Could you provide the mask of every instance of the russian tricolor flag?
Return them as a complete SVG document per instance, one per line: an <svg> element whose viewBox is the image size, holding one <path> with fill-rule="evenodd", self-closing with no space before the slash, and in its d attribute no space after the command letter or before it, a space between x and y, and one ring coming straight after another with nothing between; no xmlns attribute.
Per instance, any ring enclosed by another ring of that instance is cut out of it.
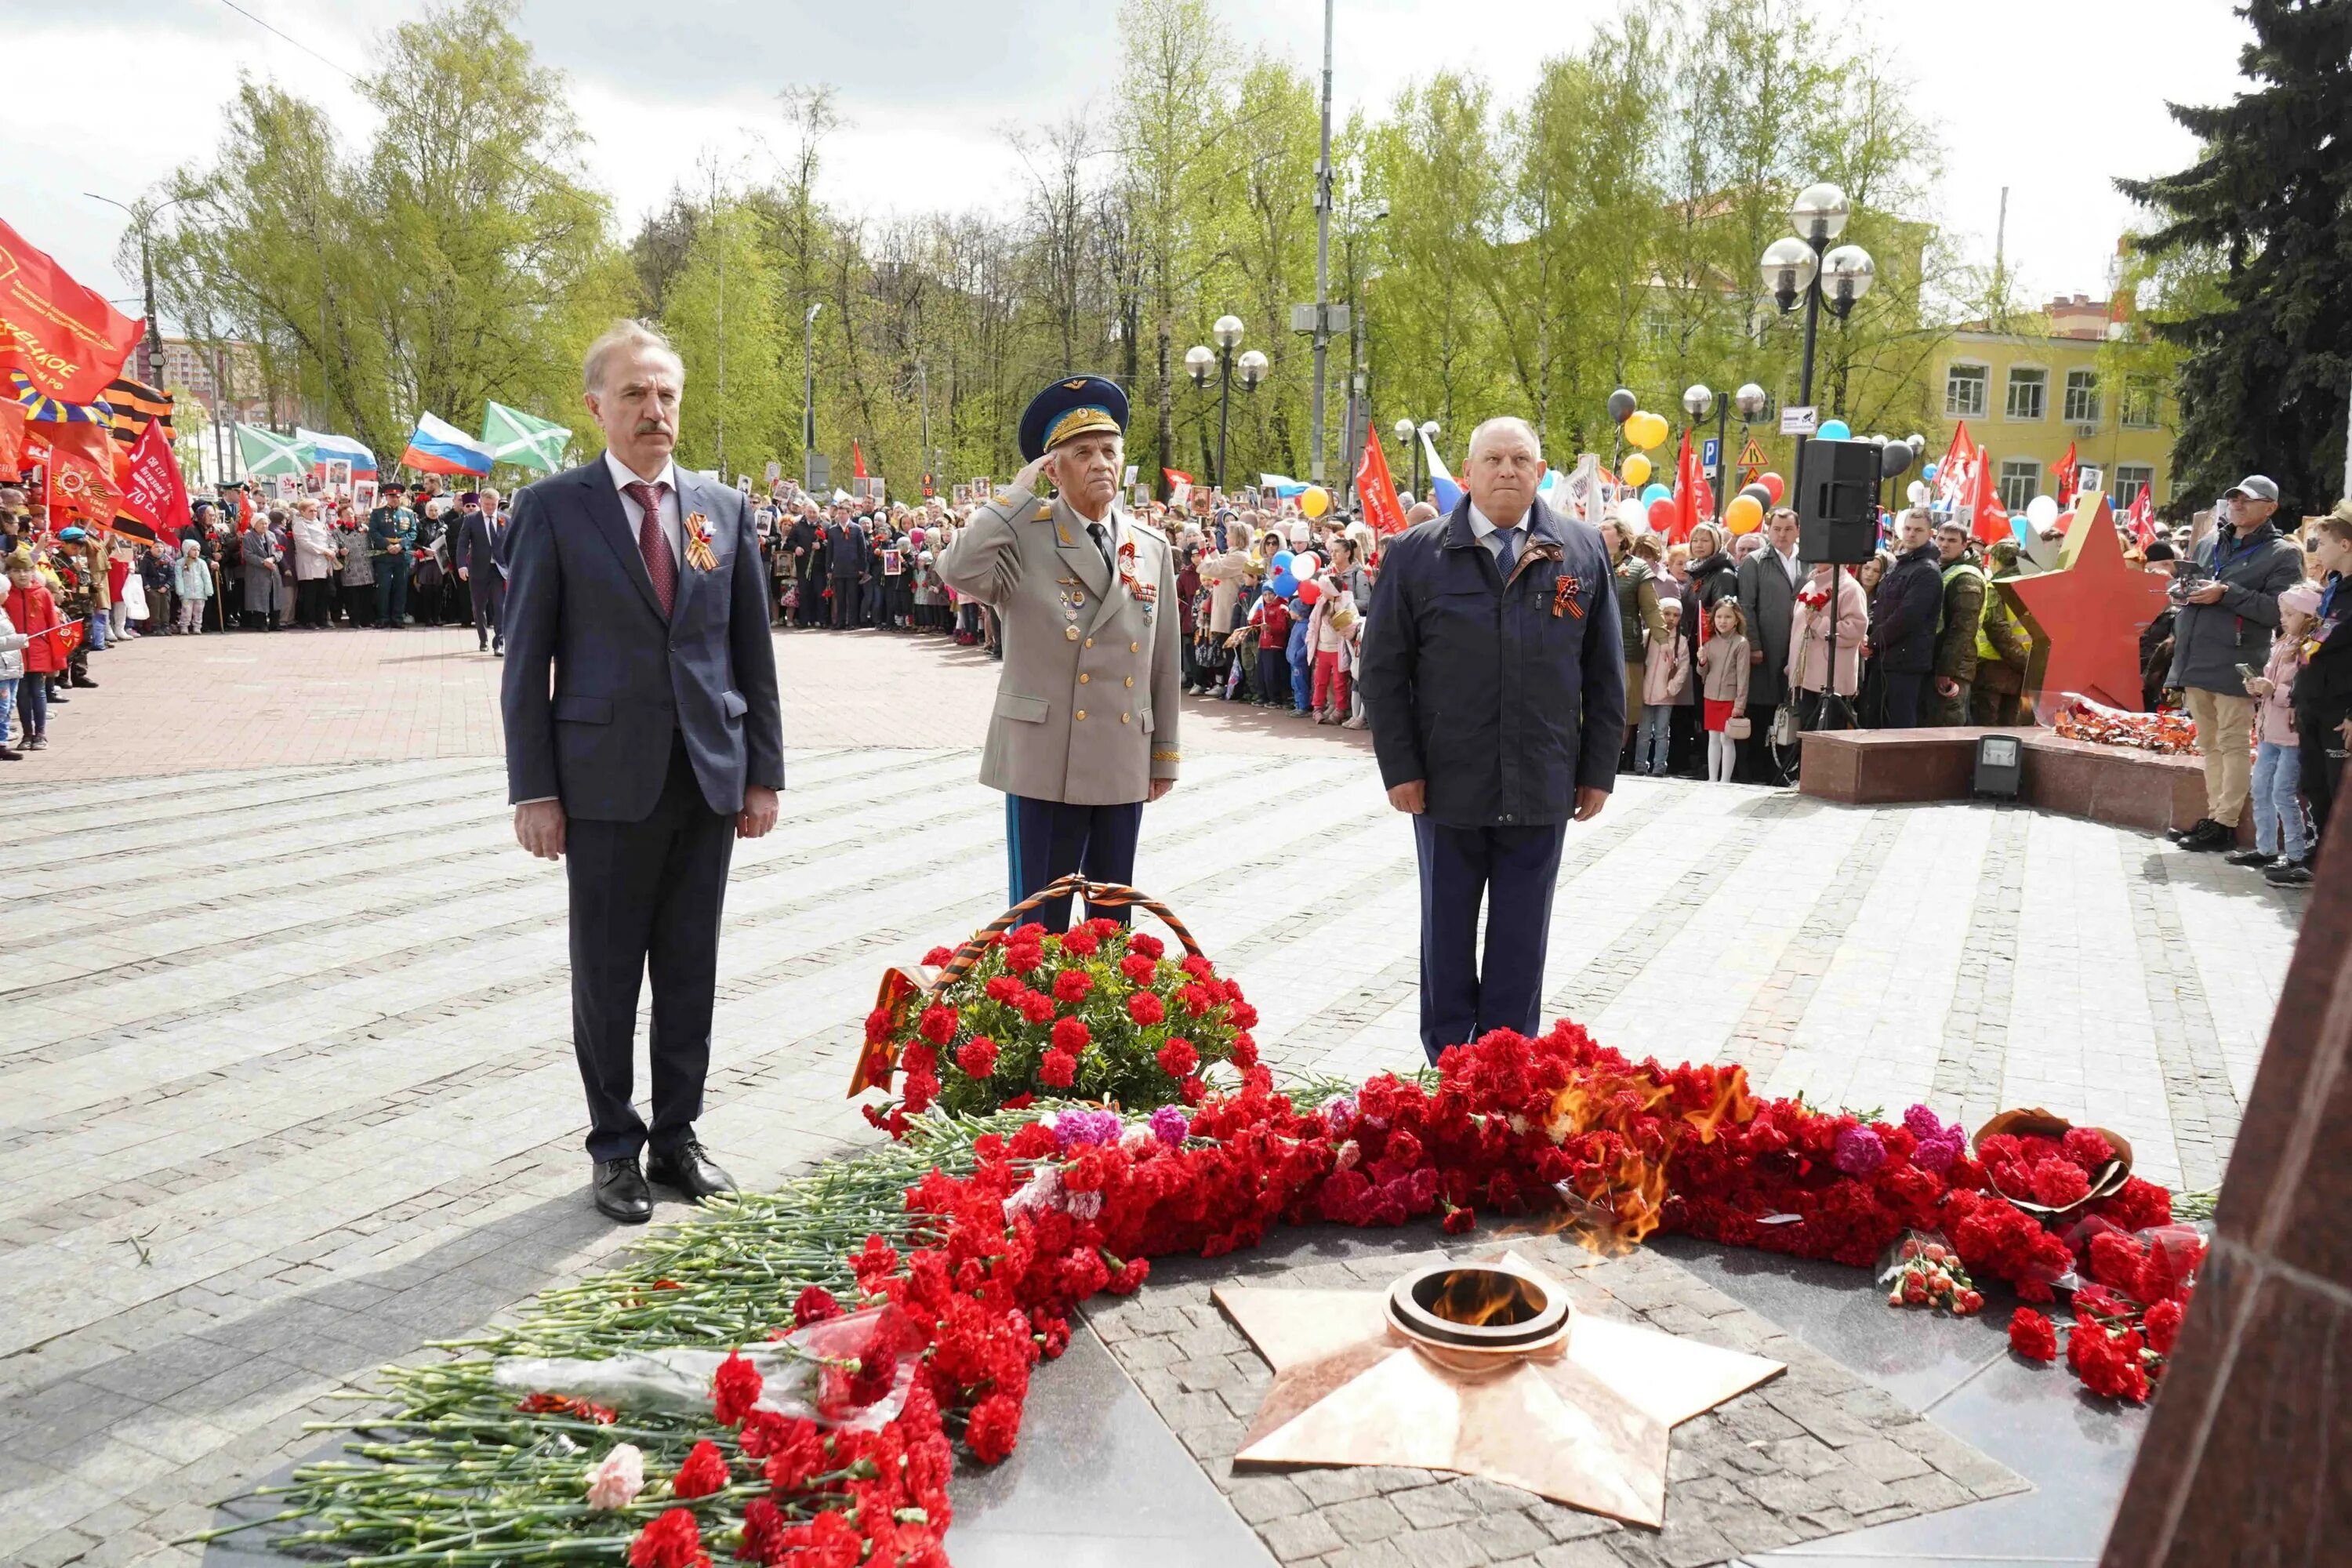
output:
<svg viewBox="0 0 2352 1568"><path fill-rule="evenodd" d="M374 476L378 471L376 459L371 449L352 437L310 430L297 426L296 439L313 447L317 463L348 460L354 475Z"/></svg>
<svg viewBox="0 0 2352 1568"><path fill-rule="evenodd" d="M429 412L421 414L400 461L408 468L427 474L488 476L494 461L482 443Z"/></svg>

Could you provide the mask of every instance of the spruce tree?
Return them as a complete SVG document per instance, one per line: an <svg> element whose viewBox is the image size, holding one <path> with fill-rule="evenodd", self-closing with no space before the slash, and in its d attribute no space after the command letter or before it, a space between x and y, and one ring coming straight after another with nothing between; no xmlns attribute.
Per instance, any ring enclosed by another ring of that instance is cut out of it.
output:
<svg viewBox="0 0 2352 1568"><path fill-rule="evenodd" d="M2162 224L2137 242L2151 259L2212 258L2218 273L2192 303L2151 317L2155 332L2181 348L2174 466L2177 491L2189 505L2200 505L2249 472L2265 472L2281 487L2281 521L2326 509L2343 493L2348 385L2352 385L2352 0L2251 0L2237 9L2255 35L2241 54L2241 71L2255 87L2221 107L2168 105L2174 119L2200 140L2202 155L2179 174L2116 183L2123 193L2156 210Z"/></svg>

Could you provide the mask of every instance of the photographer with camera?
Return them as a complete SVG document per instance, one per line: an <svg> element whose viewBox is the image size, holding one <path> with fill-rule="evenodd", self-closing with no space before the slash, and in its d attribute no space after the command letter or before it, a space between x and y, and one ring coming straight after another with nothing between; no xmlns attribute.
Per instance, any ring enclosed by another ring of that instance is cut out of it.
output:
<svg viewBox="0 0 2352 1568"><path fill-rule="evenodd" d="M2184 848L2207 852L2233 847L2251 786L2252 698L2248 695L2239 666L2263 667L2280 621L2279 596L2302 579L2302 551L2270 521L2278 505L2278 487L2267 477L2252 474L2225 492L2218 507L2221 526L2197 546L2192 560L2177 563L2169 595L2179 608L2168 685L2182 689L2204 763L2207 812L2197 823L2170 836Z"/></svg>

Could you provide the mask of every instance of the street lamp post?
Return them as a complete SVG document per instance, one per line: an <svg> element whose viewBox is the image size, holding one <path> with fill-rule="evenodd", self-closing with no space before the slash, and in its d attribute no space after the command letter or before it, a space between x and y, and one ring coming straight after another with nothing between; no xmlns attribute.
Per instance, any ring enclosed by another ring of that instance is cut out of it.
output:
<svg viewBox="0 0 2352 1568"><path fill-rule="evenodd" d="M1414 421L1407 417L1398 419L1392 428L1392 432L1400 442L1407 456L1410 468L1412 491L1417 498L1422 487L1418 447L1414 439L1417 428Z"/></svg>
<svg viewBox="0 0 2352 1568"><path fill-rule="evenodd" d="M804 317L803 458L802 486L804 492L813 490L813 463L815 430L814 419L813 360L814 323L823 308L824 301L818 300L811 304Z"/></svg>
<svg viewBox="0 0 2352 1568"><path fill-rule="evenodd" d="M1218 437L1214 487L1221 493L1225 488L1231 389L1236 360L1234 352L1244 339L1244 324L1238 317L1228 313L1215 320L1212 334L1217 346L1213 352L1206 345L1196 345L1185 354L1185 366L1196 387L1205 387L1209 370L1213 363L1219 368L1220 390ZM1264 354L1252 349L1239 356L1244 392L1254 392L1264 376L1267 362Z"/></svg>
<svg viewBox="0 0 2352 1568"><path fill-rule="evenodd" d="M1799 235L1783 237L1769 246L1759 262L1765 284L1784 315L1802 298L1805 310L1799 404L1811 406L1820 309L1824 300L1842 321L1874 282L1874 263L1864 248L1850 244L1826 248L1843 230L1851 216L1851 205L1841 187L1824 181L1806 187L1794 201L1789 216ZM1834 562L1829 605L1828 661L1821 721L1826 728L1838 703L1835 691L1837 603L1843 567ZM1806 435L1797 435L1791 469L1792 482L1801 486Z"/></svg>
<svg viewBox="0 0 2352 1568"><path fill-rule="evenodd" d="M1689 423L1686 429L1699 430L1709 412L1717 406L1718 401L1711 389L1702 383L1693 384L1685 389L1682 401ZM1719 519L1723 506L1721 461L1722 423L1718 418L1717 462L1715 479L1715 516Z"/></svg>
<svg viewBox="0 0 2352 1568"><path fill-rule="evenodd" d="M142 344L141 380L150 385L160 386L163 356L158 324L151 249L151 228L156 216L189 198L182 195L152 206L142 202L137 207L95 193L84 193L85 196L116 207L129 215L139 238L142 281L142 297L146 331Z"/></svg>

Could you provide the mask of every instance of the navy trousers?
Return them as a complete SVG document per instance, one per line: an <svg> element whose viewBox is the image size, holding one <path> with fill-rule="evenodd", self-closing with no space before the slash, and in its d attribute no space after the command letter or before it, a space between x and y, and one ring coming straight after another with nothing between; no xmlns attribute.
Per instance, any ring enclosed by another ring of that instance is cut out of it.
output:
<svg viewBox="0 0 2352 1568"><path fill-rule="evenodd" d="M720 918L735 835L735 817L709 808L681 740L674 737L668 772L654 811L637 823L569 819L565 856L570 898L570 943L575 1048L591 1116L587 1151L597 1162L634 1157L647 1142L665 1154L692 1136L700 1110L709 1054ZM649 971L653 991L648 1047L653 1119L650 1133L632 1104L633 1037L638 996Z"/></svg>
<svg viewBox="0 0 2352 1568"><path fill-rule="evenodd" d="M1488 1031L1507 1027L1532 1037L1540 1027L1541 989L1554 889L1564 839L1565 824L1463 829L1436 823L1424 814L1413 816L1421 896L1420 1023L1423 1048L1433 1065L1446 1046L1475 1041ZM1482 900L1488 913L1482 964L1477 951L1477 928Z"/></svg>
<svg viewBox="0 0 2352 1568"><path fill-rule="evenodd" d="M1010 903L1016 903L1059 878L1077 871L1092 881L1131 884L1143 803L1101 805L1075 805L1007 795L1006 799ZM1055 933L1068 930L1072 901L1066 896L1041 906L1033 917ZM1090 906L1087 913L1126 922L1130 913L1126 906L1096 910Z"/></svg>

